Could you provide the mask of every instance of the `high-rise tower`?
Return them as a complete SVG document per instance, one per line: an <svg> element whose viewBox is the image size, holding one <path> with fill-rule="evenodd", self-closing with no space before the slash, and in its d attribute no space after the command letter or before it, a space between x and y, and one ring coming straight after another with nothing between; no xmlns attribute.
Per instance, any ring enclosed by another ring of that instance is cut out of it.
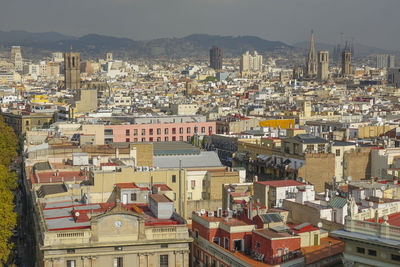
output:
<svg viewBox="0 0 400 267"><path fill-rule="evenodd" d="M64 52L65 78L65 89L80 89L80 53L74 52L66 52L65 54Z"/></svg>
<svg viewBox="0 0 400 267"><path fill-rule="evenodd" d="M329 52L327 51L319 51L318 54L318 80L321 81L325 81L328 79L329 69Z"/></svg>
<svg viewBox="0 0 400 267"><path fill-rule="evenodd" d="M19 46L12 46L11 51L11 61L14 65L14 69L19 72L23 70L23 62L21 52L21 47Z"/></svg>
<svg viewBox="0 0 400 267"><path fill-rule="evenodd" d="M222 69L222 58L223 54L222 53L222 49L216 46L212 46L210 50L210 67L216 70L218 70Z"/></svg>
<svg viewBox="0 0 400 267"><path fill-rule="evenodd" d="M306 61L306 75L308 78L312 78L316 76L317 74L317 56L314 45L314 34L312 30L311 33L310 47Z"/></svg>

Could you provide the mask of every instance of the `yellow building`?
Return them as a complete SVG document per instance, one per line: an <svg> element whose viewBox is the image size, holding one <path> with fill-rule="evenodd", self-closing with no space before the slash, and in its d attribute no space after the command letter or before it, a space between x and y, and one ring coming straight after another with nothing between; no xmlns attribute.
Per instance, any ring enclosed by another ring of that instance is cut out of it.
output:
<svg viewBox="0 0 400 267"><path fill-rule="evenodd" d="M268 120L262 121L258 124L262 127L271 127L275 129L277 128L284 129L294 128L295 122L295 120L293 119L274 119L272 120Z"/></svg>
<svg viewBox="0 0 400 267"><path fill-rule="evenodd" d="M34 95L32 99L31 100L32 103L49 103L49 101L47 97L47 95Z"/></svg>

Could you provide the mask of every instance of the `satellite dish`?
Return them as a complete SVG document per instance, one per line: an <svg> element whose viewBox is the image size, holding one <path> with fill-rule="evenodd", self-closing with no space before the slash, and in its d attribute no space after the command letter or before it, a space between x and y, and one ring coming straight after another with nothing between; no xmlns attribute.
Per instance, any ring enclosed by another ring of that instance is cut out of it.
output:
<svg viewBox="0 0 400 267"><path fill-rule="evenodd" d="M80 213L79 212L75 212L75 217L79 217Z"/></svg>
<svg viewBox="0 0 400 267"><path fill-rule="evenodd" d="M350 176L348 176L347 179L348 181L352 181L352 177Z"/></svg>
<svg viewBox="0 0 400 267"><path fill-rule="evenodd" d="M318 222L317 226L319 227L317 228L321 228L323 226L322 222Z"/></svg>

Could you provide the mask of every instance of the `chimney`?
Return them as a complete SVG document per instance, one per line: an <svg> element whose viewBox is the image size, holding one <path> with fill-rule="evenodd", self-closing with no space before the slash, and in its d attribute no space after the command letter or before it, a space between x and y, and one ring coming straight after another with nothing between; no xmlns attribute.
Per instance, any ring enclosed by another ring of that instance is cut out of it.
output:
<svg viewBox="0 0 400 267"><path fill-rule="evenodd" d="M228 186L227 193L227 203L226 210L228 213L229 215L230 207L229 209L230 203L230 194L231 190Z"/></svg>
<svg viewBox="0 0 400 267"><path fill-rule="evenodd" d="M248 216L251 221L252 217L252 198L250 195L249 199L249 203Z"/></svg>

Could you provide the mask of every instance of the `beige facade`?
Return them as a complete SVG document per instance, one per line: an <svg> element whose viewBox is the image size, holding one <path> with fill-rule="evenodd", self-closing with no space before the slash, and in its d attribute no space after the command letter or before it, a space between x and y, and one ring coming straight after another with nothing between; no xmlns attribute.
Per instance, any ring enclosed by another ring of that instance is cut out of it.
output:
<svg viewBox="0 0 400 267"><path fill-rule="evenodd" d="M191 242L186 224L175 225L155 226L146 226L143 215L123 209L121 206L117 206L109 211L91 218L91 227L88 229L81 229L65 231L48 231L45 225L41 224L40 231L40 237L38 265L46 267L54 267L77 266L75 267L94 266L104 267L113 266L161 266L161 261L169 264L166 266L177 266L184 267L189 266L189 245Z"/></svg>
<svg viewBox="0 0 400 267"><path fill-rule="evenodd" d="M67 52L65 53L64 53L65 75L65 79L64 83L66 89L80 89L80 53L72 52Z"/></svg>

